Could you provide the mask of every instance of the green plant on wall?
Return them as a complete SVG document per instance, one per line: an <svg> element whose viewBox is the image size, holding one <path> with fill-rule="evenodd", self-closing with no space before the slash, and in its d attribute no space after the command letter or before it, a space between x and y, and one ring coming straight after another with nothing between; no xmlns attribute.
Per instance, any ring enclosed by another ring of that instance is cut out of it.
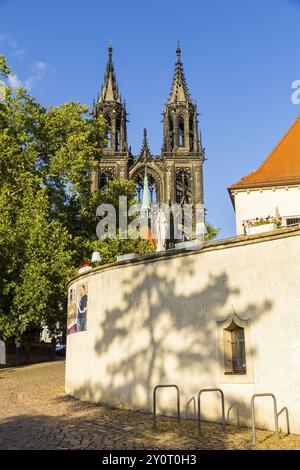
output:
<svg viewBox="0 0 300 470"><path fill-rule="evenodd" d="M205 240L208 241L212 240L217 237L221 230L220 228L217 228L212 225L208 222L205 223L205 224L207 232L205 235Z"/></svg>

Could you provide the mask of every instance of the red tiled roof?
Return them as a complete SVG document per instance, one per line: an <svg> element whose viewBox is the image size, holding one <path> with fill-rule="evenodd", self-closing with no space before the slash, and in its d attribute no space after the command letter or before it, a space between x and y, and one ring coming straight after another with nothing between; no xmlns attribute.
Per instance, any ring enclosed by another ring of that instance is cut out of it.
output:
<svg viewBox="0 0 300 470"><path fill-rule="evenodd" d="M300 183L300 115L275 148L259 168L246 176L236 183L229 186L229 190L257 187L260 186L271 186Z"/></svg>

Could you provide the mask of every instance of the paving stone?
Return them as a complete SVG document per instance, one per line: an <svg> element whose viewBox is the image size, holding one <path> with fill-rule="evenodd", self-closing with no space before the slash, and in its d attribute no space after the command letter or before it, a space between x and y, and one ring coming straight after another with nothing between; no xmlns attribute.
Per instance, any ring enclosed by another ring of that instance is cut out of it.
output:
<svg viewBox="0 0 300 470"><path fill-rule="evenodd" d="M282 434L281 439L277 442L272 432L257 431L257 447L252 446L252 435L250 429L237 429L229 425L224 433L222 426L214 423L203 423L201 436L198 435L197 424L194 420L183 420L178 424L174 419L160 417L157 431L153 430L152 415L138 412L127 411L80 402L64 394L64 361L34 365L15 369L0 369L0 449L150 449L280 449L300 449L300 436Z"/></svg>

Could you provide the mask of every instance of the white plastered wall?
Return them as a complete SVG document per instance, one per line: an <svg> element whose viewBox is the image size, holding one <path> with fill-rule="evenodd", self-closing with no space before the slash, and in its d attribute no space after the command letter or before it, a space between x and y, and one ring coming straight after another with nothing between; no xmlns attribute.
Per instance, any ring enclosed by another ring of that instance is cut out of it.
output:
<svg viewBox="0 0 300 470"><path fill-rule="evenodd" d="M152 388L158 384L176 383L180 387L182 410L188 400L202 388L221 387L225 394L226 409L237 400L241 408L241 423L250 425L250 401L252 393L271 392L277 397L279 410L286 405L290 411L291 432L300 433L300 265L300 229L291 235L289 231L269 237L240 238L235 242L210 244L200 252L181 254L109 267L82 276L72 281L69 287L88 282L88 308L87 331L69 335L67 341L66 376L66 392L78 398L126 408L152 411ZM224 321L233 311L243 320L248 320L252 326L247 335L248 347L251 351L251 373L246 381L244 377L226 377L222 371L222 358L219 351L218 322ZM256 402L258 426L274 429L271 399L264 398ZM203 396L203 410L206 418L216 420L220 418L220 406L215 394ZM175 410L175 393L159 391L159 402L164 409ZM284 421L281 417L280 425L285 429Z"/></svg>
<svg viewBox="0 0 300 470"><path fill-rule="evenodd" d="M295 216L300 215L300 186L287 186L285 187L280 187L257 189L242 190L234 191L234 197L237 235L243 234L244 230L242 225L244 220L252 219L276 215L276 207L278 207L280 215L284 217L289 216Z"/></svg>

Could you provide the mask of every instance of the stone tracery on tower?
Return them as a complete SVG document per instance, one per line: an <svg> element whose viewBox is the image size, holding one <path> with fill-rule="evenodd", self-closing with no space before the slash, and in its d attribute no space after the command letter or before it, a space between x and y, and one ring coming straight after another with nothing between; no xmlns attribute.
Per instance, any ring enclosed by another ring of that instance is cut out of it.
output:
<svg viewBox="0 0 300 470"><path fill-rule="evenodd" d="M107 146L103 151L103 156L92 176L92 190L103 189L111 178L133 179L136 183L138 197L143 179L144 171L146 166L151 192L151 199L153 204L164 204L204 203L203 192L203 171L204 153L198 129L198 119L197 106L191 99L184 73L181 57L181 50L179 44L176 51L177 57L171 89L167 103L165 103L163 113L163 140L162 151L160 155L152 155L148 142L146 128L144 132L142 147L139 155L133 157L127 143L127 117L125 101L121 97L117 83L112 56L112 45L108 49L108 61L101 91L94 106L93 112L94 116L103 115L108 122L109 128L107 139Z"/></svg>

